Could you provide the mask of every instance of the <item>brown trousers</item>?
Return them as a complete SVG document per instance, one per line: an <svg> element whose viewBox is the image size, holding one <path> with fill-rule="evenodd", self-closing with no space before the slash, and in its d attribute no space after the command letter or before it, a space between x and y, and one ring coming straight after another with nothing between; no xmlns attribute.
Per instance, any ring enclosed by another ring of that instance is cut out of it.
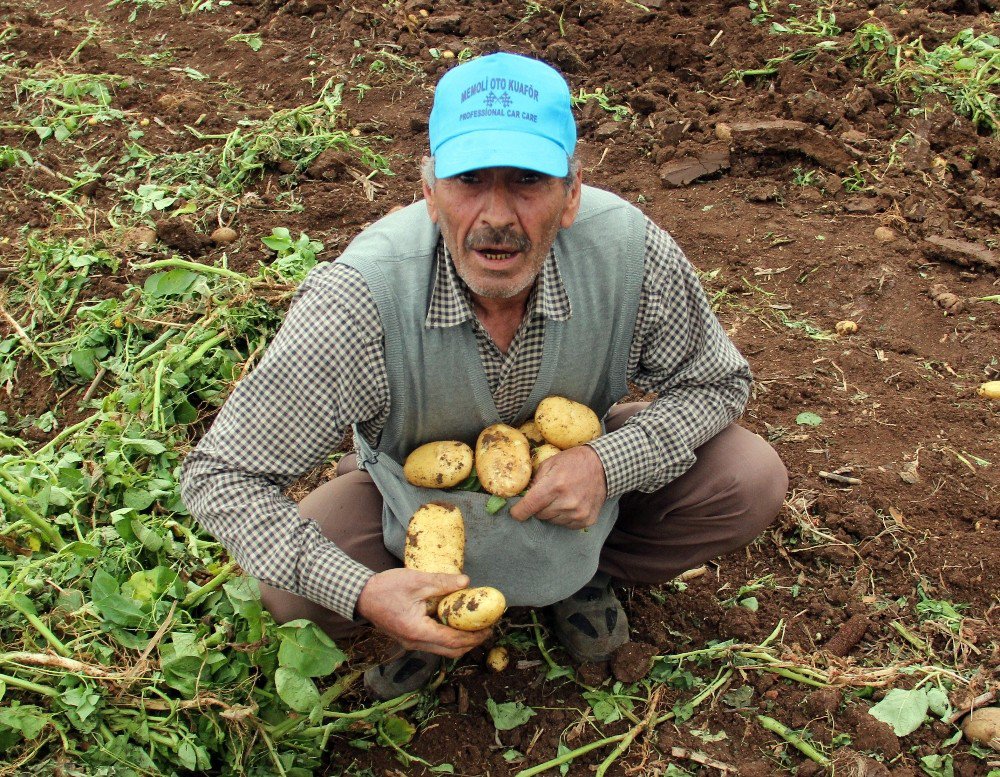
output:
<svg viewBox="0 0 1000 777"><path fill-rule="evenodd" d="M620 500L620 515L602 550L598 568L620 582L644 584L665 583L684 571L751 543L780 511L788 483L786 470L773 448L759 436L734 423L696 449L697 462L681 476L653 493L629 492ZM336 478L318 487L299 503L300 512L318 522L322 532L348 555L376 572L403 565L384 548L382 533L382 499L369 474L357 470L353 454L341 460ZM294 594L261 583L262 602L280 624L302 617L315 622L336 640L364 625L364 621L349 621L326 608ZM607 431L615 430L646 404L634 403L612 407L606 420Z"/></svg>

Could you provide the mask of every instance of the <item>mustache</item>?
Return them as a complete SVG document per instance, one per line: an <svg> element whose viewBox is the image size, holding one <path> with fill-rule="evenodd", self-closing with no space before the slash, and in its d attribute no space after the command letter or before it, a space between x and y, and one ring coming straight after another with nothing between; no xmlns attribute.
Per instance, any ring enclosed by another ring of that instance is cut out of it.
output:
<svg viewBox="0 0 1000 777"><path fill-rule="evenodd" d="M525 253L529 251L532 245L531 241L524 235L509 227L494 228L490 227L483 227L470 233L465 240L465 247L470 250L481 250L499 246L519 252Z"/></svg>

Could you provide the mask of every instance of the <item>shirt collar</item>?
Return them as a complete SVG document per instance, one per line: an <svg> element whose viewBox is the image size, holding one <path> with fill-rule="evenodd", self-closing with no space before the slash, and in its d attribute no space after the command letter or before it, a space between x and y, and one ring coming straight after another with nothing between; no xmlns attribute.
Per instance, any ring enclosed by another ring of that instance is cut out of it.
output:
<svg viewBox="0 0 1000 777"><path fill-rule="evenodd" d="M454 326L474 318L468 288L458 275L443 239L439 238L435 256L435 278L425 323L426 328L440 328ZM555 252L553 247L544 261L539 279L528 300L528 314L558 321L567 320L571 315L571 302L559 270Z"/></svg>

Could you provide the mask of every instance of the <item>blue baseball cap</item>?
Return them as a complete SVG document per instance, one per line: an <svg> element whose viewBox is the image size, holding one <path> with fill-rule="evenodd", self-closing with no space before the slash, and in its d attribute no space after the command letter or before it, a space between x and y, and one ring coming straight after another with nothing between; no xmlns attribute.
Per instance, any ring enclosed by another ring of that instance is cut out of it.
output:
<svg viewBox="0 0 1000 777"><path fill-rule="evenodd" d="M435 160L435 177L446 178L472 170L491 167L516 167L559 177L568 175L568 157L573 154L577 138L568 85L558 71L541 61L508 53L498 53L475 59L451 69L438 82L429 121L430 148Z"/></svg>

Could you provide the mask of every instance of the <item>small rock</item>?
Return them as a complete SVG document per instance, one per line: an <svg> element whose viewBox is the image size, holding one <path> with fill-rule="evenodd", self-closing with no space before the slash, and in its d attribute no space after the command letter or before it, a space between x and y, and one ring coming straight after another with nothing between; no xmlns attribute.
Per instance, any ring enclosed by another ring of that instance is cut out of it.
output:
<svg viewBox="0 0 1000 777"><path fill-rule="evenodd" d="M730 160L729 153L725 151L707 151L697 157L686 157L669 162L660 168L659 173L662 184L669 189L684 186L699 178L715 174L730 167Z"/></svg>
<svg viewBox="0 0 1000 777"><path fill-rule="evenodd" d="M897 239L898 235L892 228L885 226L881 226L875 229L874 234L877 241L881 243L890 243Z"/></svg>
<svg viewBox="0 0 1000 777"><path fill-rule="evenodd" d="M236 231L230 227L226 226L222 226L214 230L210 235L210 239L216 246L231 244L236 240L238 236Z"/></svg>
<svg viewBox="0 0 1000 777"><path fill-rule="evenodd" d="M586 65L576 50L568 42L560 40L550 44L546 50L546 58L565 73L576 73L585 72L587 69Z"/></svg>
<svg viewBox="0 0 1000 777"><path fill-rule="evenodd" d="M144 226L137 226L126 231L122 238L122 245L127 249L133 249L150 246L154 244L157 238L157 233L154 229Z"/></svg>
<svg viewBox="0 0 1000 777"><path fill-rule="evenodd" d="M462 16L459 14L448 14L450 15L432 16L428 17L424 28L429 32L447 34L460 34L462 25Z"/></svg>
<svg viewBox="0 0 1000 777"><path fill-rule="evenodd" d="M620 122L610 121L604 122L598 126L594 133L595 139L602 141L608 140L619 134L622 127Z"/></svg>

